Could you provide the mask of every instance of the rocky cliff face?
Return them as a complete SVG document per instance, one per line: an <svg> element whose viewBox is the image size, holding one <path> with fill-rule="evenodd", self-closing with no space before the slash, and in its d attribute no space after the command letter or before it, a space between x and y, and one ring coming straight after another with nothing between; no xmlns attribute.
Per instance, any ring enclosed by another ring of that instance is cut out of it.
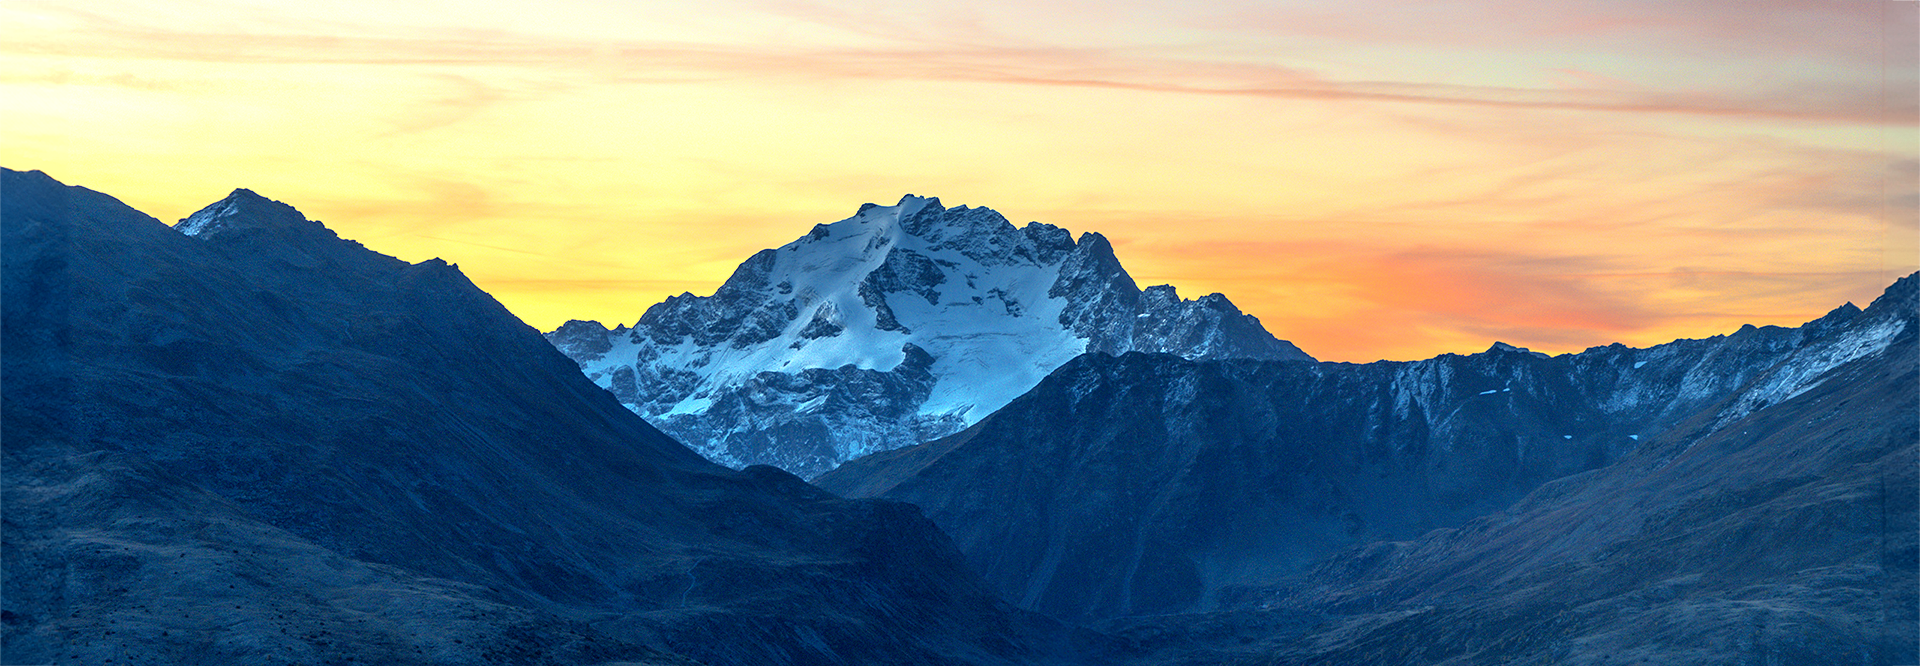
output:
<svg viewBox="0 0 1920 666"><path fill-rule="evenodd" d="M1355 543L1404 540L1500 511L1549 482L1617 465L1707 410L1715 410L1709 425L1718 429L1797 395L1839 365L1880 354L1914 327L1891 305L1869 315L1848 304L1800 328L1748 327L1726 336L1634 349L1616 345L1553 358L1498 343L1485 353L1405 363L1331 364L1192 361L1161 355L1083 355L975 427L943 439L852 461L815 481L824 488L853 497L884 497L920 504L1006 598L1029 608L1080 620L1196 611L1215 607L1236 591L1298 576Z"/></svg>
<svg viewBox="0 0 1920 666"><path fill-rule="evenodd" d="M948 540L909 505L837 499L771 467L726 470L659 433L579 374L576 366L445 262L406 263L347 242L285 205L242 190L170 228L102 194L61 185L42 173L8 171L4 175L4 503L4 654L17 663L682 664L1025 663L1054 660L1056 627L1004 607L966 568Z"/></svg>
<svg viewBox="0 0 1920 666"><path fill-rule="evenodd" d="M1035 222L1019 228L988 208L944 208L937 199L908 196L893 206L866 205L852 218L821 226L787 246L754 254L709 298L683 294L651 307L631 329L575 320L548 334L550 341L621 402L713 460L729 465L772 464L809 478L847 459L951 434L984 417L1081 352L1151 351L1193 358L1240 358L1308 361L1312 358L1273 336L1219 294L1184 301L1167 285L1140 290L1117 261L1107 240L1093 233L1076 240L1064 229Z"/></svg>

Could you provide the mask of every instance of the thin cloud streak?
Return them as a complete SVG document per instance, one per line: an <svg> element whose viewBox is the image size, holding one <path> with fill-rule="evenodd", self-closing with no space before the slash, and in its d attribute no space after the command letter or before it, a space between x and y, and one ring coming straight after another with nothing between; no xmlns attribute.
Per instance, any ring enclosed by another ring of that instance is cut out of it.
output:
<svg viewBox="0 0 1920 666"><path fill-rule="evenodd" d="M947 81L1113 89L1176 94L1227 96L1330 102L1378 102L1533 110L1644 114L1675 114L1751 120L1913 125L1920 116L1920 102L1907 95L1886 96L1878 85L1803 83L1762 94L1478 86L1386 81L1331 81L1305 69L1253 63L1196 61L1181 57L1142 55L1123 49L982 46L928 49L871 49L855 50L761 49L648 42L582 43L521 37L460 38L163 32L109 23L81 40L28 35L0 47L0 52L42 56L188 61L240 65L504 66L572 70L620 83L699 83L733 78L796 77ZM495 101L499 93L473 82L477 102Z"/></svg>
<svg viewBox="0 0 1920 666"><path fill-rule="evenodd" d="M1374 45L1417 45L1439 49L1504 49L1531 51L1546 48L1589 48L1630 43L1643 52L1690 56L1707 53L1811 56L1871 64L1914 45L1913 6L1894 0L1771 0L1763 4L1700 0L1657 2L1620 2L1616 0L1560 0L1550 3L1515 0L1458 0L1443 2L1397 5L1390 11L1292 3L1261 3L1199 24L1210 29L1295 37L1304 35Z"/></svg>

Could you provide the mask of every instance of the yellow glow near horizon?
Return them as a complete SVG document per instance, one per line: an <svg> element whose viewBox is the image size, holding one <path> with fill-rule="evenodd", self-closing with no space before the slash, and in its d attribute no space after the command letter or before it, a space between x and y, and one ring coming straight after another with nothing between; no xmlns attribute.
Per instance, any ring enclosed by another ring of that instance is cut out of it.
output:
<svg viewBox="0 0 1920 666"><path fill-rule="evenodd" d="M546 331L571 317L627 324L668 294L710 293L740 260L874 203L914 192L1109 237L1140 284L1174 283L1186 297L1221 291L1274 332L1324 360L1408 359L1483 349L1495 339L1555 353L1618 341L1636 345L1729 332L1744 323L1795 325L1850 299L1862 304L1920 263L1920 158L1914 2L1792 6L1791 18L1682 2L1616 21L1612 4L1583 0L1508 15L1492 4L1459 3L1459 15L1373 16L1333 5L1143 3L1117 11L1063 3L1022 6L892 3L824 7L743 1L701 5L574 2L377 5L345 1L299 5L232 0L171 3L107 2L83 11L31 0L0 8L0 139L8 168L40 169L171 222L241 186L289 203L368 247L409 260L449 259L531 325Z"/></svg>

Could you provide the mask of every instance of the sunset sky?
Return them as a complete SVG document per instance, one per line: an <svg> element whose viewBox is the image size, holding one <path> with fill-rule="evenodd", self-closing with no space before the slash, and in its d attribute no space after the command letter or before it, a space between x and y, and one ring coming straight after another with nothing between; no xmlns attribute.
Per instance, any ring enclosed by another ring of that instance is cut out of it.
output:
<svg viewBox="0 0 1920 666"><path fill-rule="evenodd" d="M1850 299L1862 306L1920 261L1920 3L1905 0L1292 2L1052 1L1009 3L770 0L462 2L10 0L0 4L0 163L105 192L170 223L242 186L290 204L349 238L410 261L445 257L532 325L546 331L571 318L630 324L651 304L684 291L707 295L749 254L909 192L1107 236L1140 285L1172 283L1188 298L1220 291L1279 335L1325 361L1405 360L1483 350L1496 339L1557 354L1618 341L1637 346L1733 331L1743 323L1796 325Z"/></svg>

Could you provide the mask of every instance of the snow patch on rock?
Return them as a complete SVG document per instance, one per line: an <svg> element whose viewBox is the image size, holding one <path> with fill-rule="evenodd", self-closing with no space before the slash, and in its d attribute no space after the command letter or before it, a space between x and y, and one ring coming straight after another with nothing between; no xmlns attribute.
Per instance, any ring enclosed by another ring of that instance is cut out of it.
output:
<svg viewBox="0 0 1920 666"><path fill-rule="evenodd" d="M1828 372L1849 362L1885 351L1906 327L1906 322L1899 319L1890 319L1870 326L1861 327L1809 346L1778 365L1763 379L1741 394L1737 401L1716 419L1716 427L1733 422L1767 406L1788 400L1820 385Z"/></svg>

